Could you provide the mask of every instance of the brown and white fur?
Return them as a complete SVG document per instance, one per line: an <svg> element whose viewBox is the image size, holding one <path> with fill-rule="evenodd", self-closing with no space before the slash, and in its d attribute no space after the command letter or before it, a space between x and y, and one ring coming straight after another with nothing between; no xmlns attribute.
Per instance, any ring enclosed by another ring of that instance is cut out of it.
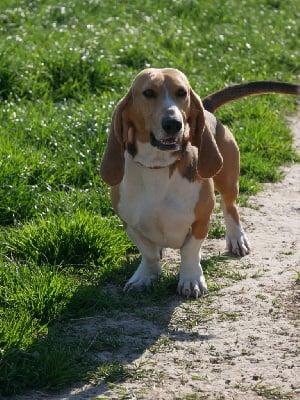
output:
<svg viewBox="0 0 300 400"><path fill-rule="evenodd" d="M214 188L219 191L225 221L227 247L230 252L239 256L246 256L250 250L250 244L241 225L236 203L240 164L238 147L233 136L227 127L222 125L208 109L212 112L226 102L257 93L281 92L299 95L299 85L269 82L269 86L258 81L255 86L240 85L224 89L204 99L207 110L191 87L185 75L176 69L145 69L135 78L129 91L118 104L113 114L108 142L101 165L101 176L106 183L111 186L111 196L113 208L124 223L128 235L135 244L141 253L142 257L139 267L125 286L125 290L142 289L150 285L153 280L161 274L160 257L161 248L180 248L181 262L179 274L178 292L183 295L196 297L207 292L207 288L200 261L200 248L207 235L211 215L215 202ZM281 88L277 85L288 85Z"/></svg>

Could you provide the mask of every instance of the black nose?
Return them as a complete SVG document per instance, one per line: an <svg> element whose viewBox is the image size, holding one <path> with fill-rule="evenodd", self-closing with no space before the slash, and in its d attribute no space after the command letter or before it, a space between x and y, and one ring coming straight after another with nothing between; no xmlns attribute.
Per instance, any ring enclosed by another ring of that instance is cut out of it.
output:
<svg viewBox="0 0 300 400"><path fill-rule="evenodd" d="M176 119L168 117L166 117L162 119L162 127L167 134L168 135L173 135L177 133L181 130L182 126L182 122Z"/></svg>

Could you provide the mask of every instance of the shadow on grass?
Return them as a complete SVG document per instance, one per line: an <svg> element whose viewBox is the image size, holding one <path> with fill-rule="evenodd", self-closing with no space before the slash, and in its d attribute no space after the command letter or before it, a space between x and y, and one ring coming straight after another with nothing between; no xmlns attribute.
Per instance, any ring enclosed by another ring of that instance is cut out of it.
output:
<svg viewBox="0 0 300 400"><path fill-rule="evenodd" d="M155 348L162 337L172 337L172 341L182 341L195 340L204 341L212 339L210 335L197 335L179 327L172 328L170 324L175 308L190 301L176 295L177 274L166 274L148 290L142 293L125 294L122 289L124 283L136 268L138 260L125 264L117 275L107 276L106 283L101 285L89 284L79 286L61 314L24 352L19 349L10 349L2 358L2 365L7 365L7 375L11 374L15 378L9 380L7 387L2 389L5 394L21 393L21 391L42 390L48 393L58 392L74 385L83 386L82 392L72 395L71 391L67 394L68 399L85 397L93 394L97 389L97 396L106 391L108 383L122 382L140 375L138 368L132 369L127 366L136 360L148 349ZM224 257L204 259L203 266L207 276L212 277L217 271L219 262L224 263ZM94 386L87 388L82 385L89 382L97 386L96 390ZM61 398L56 394L56 399Z"/></svg>

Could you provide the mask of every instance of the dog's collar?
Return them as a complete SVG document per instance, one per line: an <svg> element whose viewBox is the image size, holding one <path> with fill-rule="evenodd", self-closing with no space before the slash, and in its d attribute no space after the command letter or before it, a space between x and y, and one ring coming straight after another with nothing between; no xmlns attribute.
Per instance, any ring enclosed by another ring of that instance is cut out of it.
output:
<svg viewBox="0 0 300 400"><path fill-rule="evenodd" d="M170 164L164 165L157 165L149 166L144 164L140 161L136 159L136 152L135 154L131 154L132 156L133 161L143 167L149 169L158 170L166 168L174 168L176 165L182 158L186 150L187 144L187 142L183 141L185 142L182 142L179 150L173 152L174 156L175 154L175 159Z"/></svg>
<svg viewBox="0 0 300 400"><path fill-rule="evenodd" d="M160 169L169 168L175 165L179 160L177 158L173 163L165 166L146 166L140 162L135 160L136 163L145 168L150 169L156 170Z"/></svg>

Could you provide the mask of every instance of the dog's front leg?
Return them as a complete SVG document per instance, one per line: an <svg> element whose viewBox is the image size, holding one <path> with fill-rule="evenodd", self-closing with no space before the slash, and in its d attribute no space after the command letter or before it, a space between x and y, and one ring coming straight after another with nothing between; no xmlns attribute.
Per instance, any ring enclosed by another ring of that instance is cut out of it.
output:
<svg viewBox="0 0 300 400"><path fill-rule="evenodd" d="M197 298L203 294L207 293L207 287L203 273L200 261L201 261L200 250L203 240L196 239L191 234L188 238L180 250L181 254L181 264L179 276L178 291L179 294L189 297L193 297Z"/></svg>
<svg viewBox="0 0 300 400"><path fill-rule="evenodd" d="M142 259L139 266L133 275L126 284L124 288L124 291L136 290L140 291L150 286L152 282L156 279L161 275L160 256L160 247L157 246L142 235L136 230L128 226L126 230L129 237L135 244L139 250L142 256Z"/></svg>

